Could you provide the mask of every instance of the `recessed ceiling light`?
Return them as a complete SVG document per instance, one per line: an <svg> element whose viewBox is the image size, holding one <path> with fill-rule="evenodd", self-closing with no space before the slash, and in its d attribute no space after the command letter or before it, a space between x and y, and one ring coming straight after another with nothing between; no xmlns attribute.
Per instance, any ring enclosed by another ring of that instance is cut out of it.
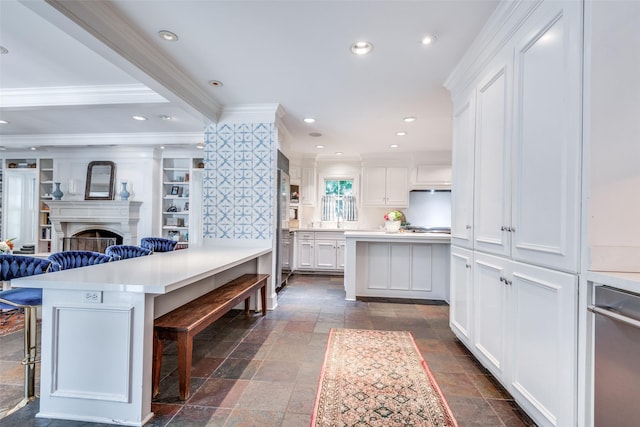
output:
<svg viewBox="0 0 640 427"><path fill-rule="evenodd" d="M172 120L172 117L168 115L161 115L160 118L164 121L168 121Z"/></svg>
<svg viewBox="0 0 640 427"><path fill-rule="evenodd" d="M397 144L392 144L388 146L391 148L397 148L400 146Z"/></svg>
<svg viewBox="0 0 640 427"><path fill-rule="evenodd" d="M399 136L406 136L407 134L407 132L401 131L400 132L396 132L396 135Z"/></svg>
<svg viewBox="0 0 640 427"><path fill-rule="evenodd" d="M0 120L0 124L7 124L10 122L5 120Z"/></svg>
<svg viewBox="0 0 640 427"><path fill-rule="evenodd" d="M316 120L314 118L308 117L306 118L305 118L302 120L306 123L314 123Z"/></svg>
<svg viewBox="0 0 640 427"><path fill-rule="evenodd" d="M323 145L316 145L316 148L319 149L323 149L326 147Z"/></svg>
<svg viewBox="0 0 640 427"><path fill-rule="evenodd" d="M165 146L160 146L159 149L164 150L165 148Z"/></svg>
<svg viewBox="0 0 640 427"><path fill-rule="evenodd" d="M0 54L5 54L9 53L8 48L7 50L4 46L0 46Z"/></svg>
<svg viewBox="0 0 640 427"><path fill-rule="evenodd" d="M335 152L336 157L337 156L340 156L344 154L341 152Z"/></svg>
<svg viewBox="0 0 640 427"><path fill-rule="evenodd" d="M139 121L143 121L147 120L147 117L139 115L136 115L132 116L133 119Z"/></svg>
<svg viewBox="0 0 640 427"><path fill-rule="evenodd" d="M158 32L158 33L163 40L173 42L178 40L178 36L174 33L170 31L166 30L162 30Z"/></svg>
<svg viewBox="0 0 640 427"><path fill-rule="evenodd" d="M403 121L408 123L409 122L413 122L417 120L418 119L414 116L407 116L409 117L405 117L404 116Z"/></svg>
<svg viewBox="0 0 640 427"><path fill-rule="evenodd" d="M200 143L196 145L196 148L200 149L204 149L204 144Z"/></svg>
<svg viewBox="0 0 640 427"><path fill-rule="evenodd" d="M5 147L0 147L0 151L5 151L8 149Z"/></svg>
<svg viewBox="0 0 640 427"><path fill-rule="evenodd" d="M319 132L311 132L308 134L312 137L320 137L323 135Z"/></svg>
<svg viewBox="0 0 640 427"><path fill-rule="evenodd" d="M357 55L364 55L370 53L373 49L373 44L367 41L359 41L351 45L351 52Z"/></svg>
<svg viewBox="0 0 640 427"><path fill-rule="evenodd" d="M426 35L421 41L421 43L424 45L429 45L433 44L438 40L437 36L433 35Z"/></svg>
<svg viewBox="0 0 640 427"><path fill-rule="evenodd" d="M224 84L220 81L216 80L211 80L207 83L210 85L214 87L222 87L223 85Z"/></svg>
<svg viewBox="0 0 640 427"><path fill-rule="evenodd" d="M30 147L31 152L32 151L36 151L37 149L37 147Z"/></svg>

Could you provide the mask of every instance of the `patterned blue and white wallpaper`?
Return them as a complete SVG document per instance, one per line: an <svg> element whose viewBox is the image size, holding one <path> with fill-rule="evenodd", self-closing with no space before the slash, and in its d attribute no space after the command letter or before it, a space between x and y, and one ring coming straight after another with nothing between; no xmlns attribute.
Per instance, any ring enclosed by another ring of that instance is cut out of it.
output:
<svg viewBox="0 0 640 427"><path fill-rule="evenodd" d="M267 240L272 238L274 218L273 200L274 196L275 145L277 140L276 127L274 123L239 123L210 125L205 128L205 163L203 215L204 238Z"/></svg>

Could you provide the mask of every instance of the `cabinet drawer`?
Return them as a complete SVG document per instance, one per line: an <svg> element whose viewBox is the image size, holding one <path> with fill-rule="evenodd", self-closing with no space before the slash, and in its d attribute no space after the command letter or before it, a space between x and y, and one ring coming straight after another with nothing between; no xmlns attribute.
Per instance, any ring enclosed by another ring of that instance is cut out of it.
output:
<svg viewBox="0 0 640 427"><path fill-rule="evenodd" d="M315 239L318 240L344 240L344 232L332 231L327 231L325 232L315 232Z"/></svg>
<svg viewBox="0 0 640 427"><path fill-rule="evenodd" d="M298 239L303 240L314 240L315 238L315 233L313 232L298 232Z"/></svg>

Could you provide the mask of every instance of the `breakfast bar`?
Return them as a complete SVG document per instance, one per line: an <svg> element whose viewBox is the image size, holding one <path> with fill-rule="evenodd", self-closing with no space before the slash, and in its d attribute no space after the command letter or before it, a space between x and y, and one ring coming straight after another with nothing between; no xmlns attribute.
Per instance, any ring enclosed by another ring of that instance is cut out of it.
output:
<svg viewBox="0 0 640 427"><path fill-rule="evenodd" d="M409 232L389 233L381 231L346 231L344 235L346 240L344 283L347 300L355 300L359 297L374 297L449 301L449 277L450 235L441 233L413 233Z"/></svg>
<svg viewBox="0 0 640 427"><path fill-rule="evenodd" d="M37 417L136 426L141 426L151 419L153 326L154 319L219 286L243 274L252 273L271 273L272 265L271 247L202 247L163 253L13 280L12 287L43 288L42 324L40 410ZM274 288L270 282L267 287L271 302Z"/></svg>

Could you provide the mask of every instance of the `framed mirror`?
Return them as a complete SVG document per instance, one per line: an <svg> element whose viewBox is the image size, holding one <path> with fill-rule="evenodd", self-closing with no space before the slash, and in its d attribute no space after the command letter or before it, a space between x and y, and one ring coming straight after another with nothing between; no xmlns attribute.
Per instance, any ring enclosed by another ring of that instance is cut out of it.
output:
<svg viewBox="0 0 640 427"><path fill-rule="evenodd" d="M110 161L93 161L88 164L85 194L85 200L113 200L115 192L114 186L115 170L115 163Z"/></svg>

